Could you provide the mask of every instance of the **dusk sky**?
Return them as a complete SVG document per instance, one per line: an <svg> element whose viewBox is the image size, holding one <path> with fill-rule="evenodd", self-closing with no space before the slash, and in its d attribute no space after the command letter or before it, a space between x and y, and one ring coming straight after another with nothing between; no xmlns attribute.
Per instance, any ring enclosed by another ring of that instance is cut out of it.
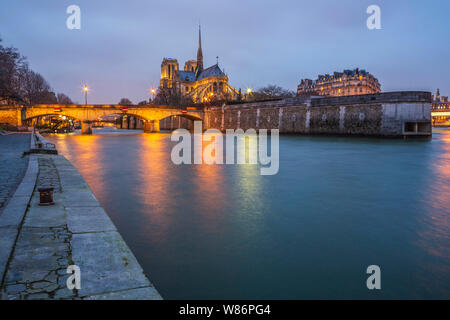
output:
<svg viewBox="0 0 450 320"><path fill-rule="evenodd" d="M149 88L159 86L160 66L163 57L177 58L182 69L186 60L196 58L198 23L202 25L202 42L205 67L215 64L218 55L220 67L229 75L230 84L236 88L256 88L269 84L276 84L294 91L302 78L316 79L317 75L359 67L368 71L379 79L383 91L410 90L434 91L439 87L442 95L450 95L450 43L449 39L450 21L450 1L365 0L317 1L286 0L228 1L197 0L187 1L77 1L73 0L45 1L2 0L0 6L0 35L4 45L17 47L28 60L31 68L44 76L56 92L67 93L74 101L83 102L81 87L85 82L90 86L89 103L116 103L124 96L136 103L149 97ZM69 30L66 26L66 8L73 3L81 8L81 30ZM381 7L381 30L370 30L366 27L367 7L373 3Z"/></svg>

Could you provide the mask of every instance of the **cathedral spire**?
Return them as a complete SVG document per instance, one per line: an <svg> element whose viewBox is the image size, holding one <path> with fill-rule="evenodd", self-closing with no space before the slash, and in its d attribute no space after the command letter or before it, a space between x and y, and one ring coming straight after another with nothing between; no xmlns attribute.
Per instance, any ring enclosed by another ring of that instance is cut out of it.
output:
<svg viewBox="0 0 450 320"><path fill-rule="evenodd" d="M197 68L199 72L202 72L203 70L203 57L201 43L201 27L199 23L199 36L198 41L199 41L198 45L197 58Z"/></svg>

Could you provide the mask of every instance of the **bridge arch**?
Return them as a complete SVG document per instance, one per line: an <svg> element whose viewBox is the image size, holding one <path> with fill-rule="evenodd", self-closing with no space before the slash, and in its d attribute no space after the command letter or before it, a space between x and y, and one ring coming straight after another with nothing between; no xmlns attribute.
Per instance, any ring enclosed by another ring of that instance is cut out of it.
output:
<svg viewBox="0 0 450 320"><path fill-rule="evenodd" d="M105 118L112 116L117 116L116 121L116 124L120 126L121 129L142 129L145 131L152 131L152 128L148 127L151 126L152 120L150 120L146 117L142 115L131 112L111 112L113 113L105 114L98 118L104 120L105 122Z"/></svg>
<svg viewBox="0 0 450 320"><path fill-rule="evenodd" d="M59 117L57 116L65 117L79 121L83 121L71 115L62 113L42 113L44 114L35 115L28 117L22 120L23 122L27 122L34 119L41 117L45 117L52 116Z"/></svg>
<svg viewBox="0 0 450 320"><path fill-rule="evenodd" d="M138 114L130 112L112 112L110 113L101 115L101 116L96 119L98 119L110 116L115 115L123 117L124 116L133 117L143 121L150 121L150 119Z"/></svg>
<svg viewBox="0 0 450 320"><path fill-rule="evenodd" d="M76 122L82 122L81 120L76 118L71 115L61 113L43 113L45 114L34 115L29 117L22 120L22 123L26 126L38 127L39 129L48 130L51 132L57 132L57 130L63 131L69 130L74 127ZM54 119L49 120L46 126L42 126L41 122L43 118L50 117Z"/></svg>

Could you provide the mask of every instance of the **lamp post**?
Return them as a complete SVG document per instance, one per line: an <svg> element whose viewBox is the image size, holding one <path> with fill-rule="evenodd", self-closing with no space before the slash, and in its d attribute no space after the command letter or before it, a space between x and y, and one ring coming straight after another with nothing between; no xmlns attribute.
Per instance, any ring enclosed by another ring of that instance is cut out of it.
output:
<svg viewBox="0 0 450 320"><path fill-rule="evenodd" d="M152 101L153 101L155 97L156 89L155 88L151 88L150 93L151 91L151 97Z"/></svg>
<svg viewBox="0 0 450 320"><path fill-rule="evenodd" d="M84 85L83 89L85 96L85 105L87 105L87 98L88 86L86 85Z"/></svg>
<svg viewBox="0 0 450 320"><path fill-rule="evenodd" d="M247 88L246 93L246 100L248 100L250 96L251 92L252 94L252 89L251 88Z"/></svg>

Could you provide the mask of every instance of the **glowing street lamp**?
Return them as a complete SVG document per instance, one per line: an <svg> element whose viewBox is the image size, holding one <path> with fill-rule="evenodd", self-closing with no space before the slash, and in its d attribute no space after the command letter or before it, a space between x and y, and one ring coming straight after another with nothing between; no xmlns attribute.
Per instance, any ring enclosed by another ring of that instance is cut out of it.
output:
<svg viewBox="0 0 450 320"><path fill-rule="evenodd" d="M152 96L152 100L154 100L156 92L156 89L155 88L151 88L150 91Z"/></svg>
<svg viewBox="0 0 450 320"><path fill-rule="evenodd" d="M84 84L83 89L85 96L85 105L87 105L87 97L88 87L89 86L85 85Z"/></svg>
<svg viewBox="0 0 450 320"><path fill-rule="evenodd" d="M252 89L251 88L247 88L245 92L246 92L246 97L245 97L248 101L248 99L252 92Z"/></svg>

